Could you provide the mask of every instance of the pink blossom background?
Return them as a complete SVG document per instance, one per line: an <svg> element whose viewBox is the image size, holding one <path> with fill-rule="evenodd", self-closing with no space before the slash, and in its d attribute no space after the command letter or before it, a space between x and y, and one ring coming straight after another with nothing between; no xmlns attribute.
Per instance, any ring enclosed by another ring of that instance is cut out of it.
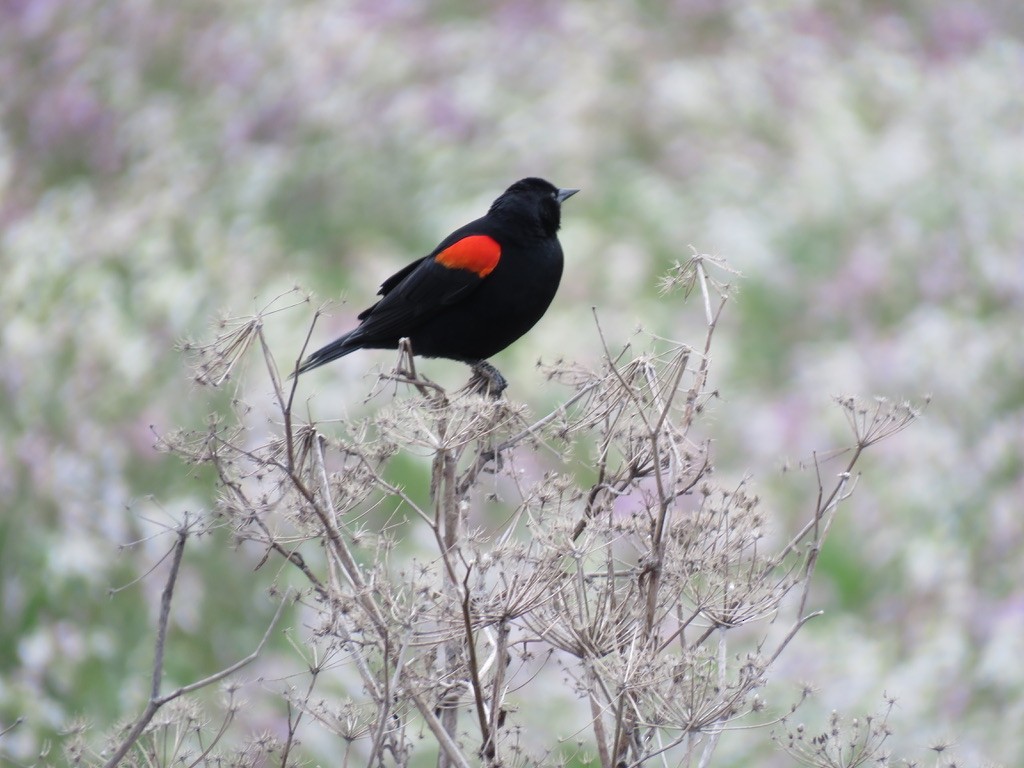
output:
<svg viewBox="0 0 1024 768"><path fill-rule="evenodd" d="M0 741L0 754L24 759L80 713L102 728L137 710L147 682L156 577L109 599L106 592L144 573L166 549L160 538L119 554L117 545L154 534L153 519L211 505L212 480L153 450L154 433L198 422L222 401L192 387L174 344L223 310L243 315L299 282L324 299L350 298L316 330L319 341L348 326L384 277L480 211L513 179L532 174L584 190L564 210L565 280L554 307L536 331L496 360L514 382L510 394L540 412L560 399L531 364L569 354L589 363L601 356L590 307L619 344L638 326L696 344L704 338L699 307L656 295L656 279L691 246L723 256L745 275L716 340L713 383L722 393L707 425L723 472L753 473L780 530L806 512L813 473L779 471L843 443L841 417L828 398L841 393L933 399L922 421L869 456L860 486L824 553L813 600L826 614L810 625L775 671L766 698L781 714L804 680L821 688L807 712L871 712L886 690L901 701L891 721L901 753L921 760L934 739L951 734L964 761L1021 764L1024 687L1024 6L999 0L838 3L820 0L738 3L508 0L482 6L460 2L132 2L9 0L0 4L0 625L0 726L27 719ZM169 679L185 682L248 653L273 610L262 591L271 580L209 541L192 553L193 581L182 586ZM390 363L388 354L366 352L309 379L321 418L335 402L358 414L372 367ZM761 730L722 737L719 765L788 765ZM282 366L296 357L311 315L296 311L270 330ZM266 402L268 387L257 371L244 381L249 402ZM458 384L464 371L436 361L430 374ZM253 707L252 723L273 726L275 712Z"/></svg>

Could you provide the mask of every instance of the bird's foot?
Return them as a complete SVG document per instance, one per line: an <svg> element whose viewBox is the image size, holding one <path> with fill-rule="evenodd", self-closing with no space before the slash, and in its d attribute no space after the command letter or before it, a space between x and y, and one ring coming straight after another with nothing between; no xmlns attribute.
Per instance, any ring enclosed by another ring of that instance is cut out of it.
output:
<svg viewBox="0 0 1024 768"><path fill-rule="evenodd" d="M508 384L502 374L493 366L485 361L479 361L471 365L472 376L463 389L466 392L496 399L501 397Z"/></svg>

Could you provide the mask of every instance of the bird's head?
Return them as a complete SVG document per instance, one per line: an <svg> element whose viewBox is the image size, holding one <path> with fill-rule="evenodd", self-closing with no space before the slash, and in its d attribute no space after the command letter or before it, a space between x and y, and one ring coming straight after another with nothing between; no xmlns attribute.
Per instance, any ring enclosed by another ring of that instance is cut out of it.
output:
<svg viewBox="0 0 1024 768"><path fill-rule="evenodd" d="M560 224L560 207L564 201L580 190L576 189L561 189L541 178L531 177L519 180L513 184L495 200L490 209L489 215L517 218L535 222L543 235L548 236L554 235L558 231Z"/></svg>

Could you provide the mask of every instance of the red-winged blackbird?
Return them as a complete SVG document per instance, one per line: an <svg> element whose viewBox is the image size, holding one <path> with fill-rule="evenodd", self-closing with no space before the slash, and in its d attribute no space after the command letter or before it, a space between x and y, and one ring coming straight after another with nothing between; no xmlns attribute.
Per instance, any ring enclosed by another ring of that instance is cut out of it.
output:
<svg viewBox="0 0 1024 768"><path fill-rule="evenodd" d="M452 359L471 364L478 387L483 382L493 394L500 394L507 384L499 372L484 360L509 346L531 328L545 313L557 290L563 268L563 253L557 237L561 203L579 190L560 189L540 178L527 178L516 182L494 201L486 215L454 231L428 255L416 261L384 281L378 293L383 298L358 316L361 323L353 330L309 355L296 370L296 376L361 348L396 349L401 338L408 338L414 355Z"/></svg>

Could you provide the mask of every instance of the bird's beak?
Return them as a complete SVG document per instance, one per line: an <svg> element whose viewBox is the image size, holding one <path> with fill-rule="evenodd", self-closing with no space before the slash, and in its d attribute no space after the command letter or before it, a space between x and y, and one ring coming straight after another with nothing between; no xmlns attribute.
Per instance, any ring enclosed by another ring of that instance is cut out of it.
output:
<svg viewBox="0 0 1024 768"><path fill-rule="evenodd" d="M577 189L559 189L556 194L556 199L559 204L563 203L567 199L581 190Z"/></svg>

